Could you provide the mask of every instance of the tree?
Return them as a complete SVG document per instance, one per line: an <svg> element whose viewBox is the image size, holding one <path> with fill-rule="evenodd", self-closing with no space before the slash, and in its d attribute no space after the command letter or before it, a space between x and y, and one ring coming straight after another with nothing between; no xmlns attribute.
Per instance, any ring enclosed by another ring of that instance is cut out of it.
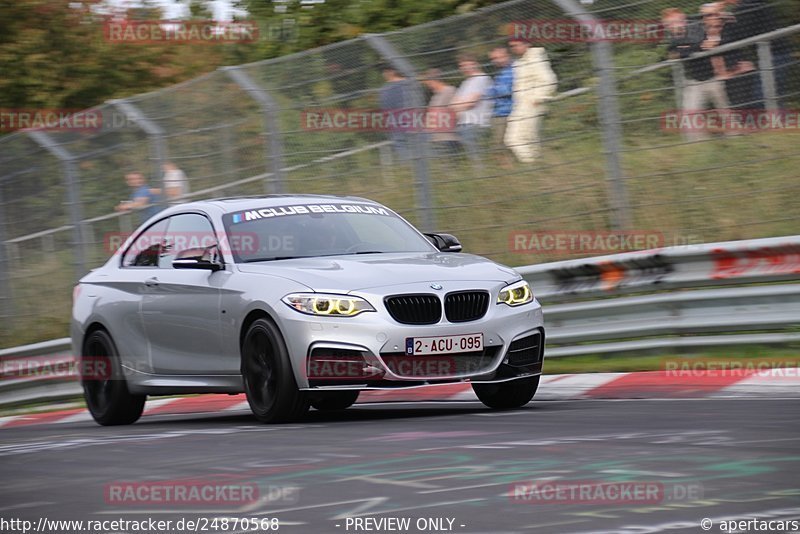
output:
<svg viewBox="0 0 800 534"><path fill-rule="evenodd" d="M109 42L104 35L104 25L108 18L92 9L93 2L76 3L69 0L0 0L0 26L6 29L0 37L0 108L85 108L97 105L108 99L130 95L172 84L211 70L223 62L224 53L210 46L167 43L143 44L125 44Z"/></svg>
<svg viewBox="0 0 800 534"><path fill-rule="evenodd" d="M163 87L198 76L222 66L266 59L355 37L364 33L382 32L432 20L496 2L488 0L331 0L305 7L297 0L289 0L285 13L277 13L273 2L265 0L232 0L232 6L246 10L248 18L259 23L261 36L258 42L218 45L178 43L128 44L110 42L104 36L104 26L111 14L103 12L97 0L80 2L69 0L0 0L0 47L0 108L89 108L112 98L119 98ZM128 18L151 19L162 16L155 4L145 0L144 5L125 14ZM206 0L192 0L188 5L192 18L208 19L210 14Z"/></svg>

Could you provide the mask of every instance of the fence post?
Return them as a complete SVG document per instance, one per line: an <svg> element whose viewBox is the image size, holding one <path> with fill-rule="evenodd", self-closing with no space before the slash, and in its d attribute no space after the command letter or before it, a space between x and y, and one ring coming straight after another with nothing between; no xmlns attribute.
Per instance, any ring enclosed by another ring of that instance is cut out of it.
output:
<svg viewBox="0 0 800 534"><path fill-rule="evenodd" d="M81 278L86 272L87 241L85 237L83 210L81 202L80 185L77 179L77 173L75 165L75 156L53 140L49 135L42 131L27 131L27 135L61 162L69 216L72 227L72 234L73 238L72 247L74 254L76 280Z"/></svg>
<svg viewBox="0 0 800 534"><path fill-rule="evenodd" d="M672 64L672 71L673 81L675 88L675 92L676 110L683 110L683 93L685 89L686 81L685 72L685 68L682 61L677 61Z"/></svg>
<svg viewBox="0 0 800 534"><path fill-rule="evenodd" d="M760 77L764 98L764 102L766 110L774 110L778 109L778 104L775 80L775 75L771 45L769 41L761 41L757 43L757 48Z"/></svg>
<svg viewBox="0 0 800 534"><path fill-rule="evenodd" d="M108 103L122 112L125 117L137 125L148 137L150 146L152 166L151 174L154 181L159 184L163 193L167 193L164 180L163 164L167 161L167 152L166 143L164 139L164 130L156 123L145 116L138 107L126 100L122 99L108 101ZM166 199L163 195L161 199Z"/></svg>
<svg viewBox="0 0 800 534"><path fill-rule="evenodd" d="M238 180L237 165L234 161L234 156L233 147L235 147L233 126L226 124L222 128L220 137L221 153L221 160L222 168L220 168L222 179L233 181Z"/></svg>
<svg viewBox="0 0 800 534"><path fill-rule="evenodd" d="M621 120L617 95L616 79L614 75L613 48L609 42L600 40L590 44L594 67L599 76L598 92L598 109L606 160L606 171L609 188L610 202L614 213L613 220L614 229L619 230L630 228L631 220L630 209L621 162L622 139ZM583 9L573 0L553 0L565 13L581 23L596 28L601 22Z"/></svg>
<svg viewBox="0 0 800 534"><path fill-rule="evenodd" d="M433 202L433 196L427 154L427 147L421 132L411 132L412 146L415 165L415 186L417 207L420 212L420 226L425 231L431 232L437 230ZM425 110L424 92L417 78L417 74L411 63L396 50L392 44L379 34L368 34L363 37L369 46L377 52L409 81L411 89L410 94L411 98L410 107L416 110Z"/></svg>
<svg viewBox="0 0 800 534"><path fill-rule="evenodd" d="M265 185L267 194L280 194L285 192L285 187L283 157L283 143L277 119L278 106L270 94L253 80L248 74L239 67L230 66L219 69L226 73L228 77L249 94L252 99L258 103L262 110L264 121L264 129L269 139L269 143L265 144L265 158L272 163L266 167L268 175Z"/></svg>
<svg viewBox="0 0 800 534"><path fill-rule="evenodd" d="M3 193L3 185L0 181L0 317L8 332L10 332L13 326L13 297L11 292L10 279L10 265L6 249L7 247L5 205Z"/></svg>

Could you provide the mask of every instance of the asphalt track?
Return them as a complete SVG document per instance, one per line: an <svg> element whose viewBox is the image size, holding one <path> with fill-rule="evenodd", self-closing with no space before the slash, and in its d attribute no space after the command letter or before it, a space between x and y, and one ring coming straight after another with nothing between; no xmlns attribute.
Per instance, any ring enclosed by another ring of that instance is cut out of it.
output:
<svg viewBox="0 0 800 534"><path fill-rule="evenodd" d="M151 416L132 426L104 428L85 422L10 428L0 432L0 519L28 519L38 526L40 518L88 520L178 520L182 518L277 518L285 533L418 532L502 533L507 532L702 532L701 519L712 518L715 533L722 518L790 520L800 518L800 399L738 399L712 399L539 401L517 411L493 412L474 402L361 405L337 414L313 412L300 424L269 426L258 424L247 413ZM122 502L109 488L144 482L167 487L176 481L258 488L258 500L196 504L153 502ZM565 498L562 502L545 501L543 494L514 494L517 485L546 481L655 483L659 489L657 501ZM410 528L379 528L380 518L410 518ZM207 523L196 530L211 532L254 531ZM369 519L356 530L354 519ZM128 527L104 532L135 532ZM50 527L38 532L68 532Z"/></svg>

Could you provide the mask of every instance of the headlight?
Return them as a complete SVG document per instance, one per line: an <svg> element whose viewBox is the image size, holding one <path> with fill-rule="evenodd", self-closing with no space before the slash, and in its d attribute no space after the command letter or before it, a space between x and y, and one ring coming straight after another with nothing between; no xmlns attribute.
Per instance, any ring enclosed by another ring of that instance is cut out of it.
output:
<svg viewBox="0 0 800 534"><path fill-rule="evenodd" d="M366 311L375 311L373 307L365 300L359 297L343 295L316 293L297 293L285 296L282 300L290 307L302 313L320 316L354 316Z"/></svg>
<svg viewBox="0 0 800 534"><path fill-rule="evenodd" d="M506 304L510 306L519 306L531 302L533 299L533 294L529 285L526 281L522 280L521 281L511 284L502 289L498 296L497 304Z"/></svg>

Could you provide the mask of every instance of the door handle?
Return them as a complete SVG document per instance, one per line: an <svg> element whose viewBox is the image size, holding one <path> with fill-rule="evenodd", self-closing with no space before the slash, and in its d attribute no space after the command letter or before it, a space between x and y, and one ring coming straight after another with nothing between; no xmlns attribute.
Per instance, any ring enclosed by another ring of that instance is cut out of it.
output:
<svg viewBox="0 0 800 534"><path fill-rule="evenodd" d="M147 278L144 282L145 285L149 287L154 287L159 285L158 279L156 277Z"/></svg>

